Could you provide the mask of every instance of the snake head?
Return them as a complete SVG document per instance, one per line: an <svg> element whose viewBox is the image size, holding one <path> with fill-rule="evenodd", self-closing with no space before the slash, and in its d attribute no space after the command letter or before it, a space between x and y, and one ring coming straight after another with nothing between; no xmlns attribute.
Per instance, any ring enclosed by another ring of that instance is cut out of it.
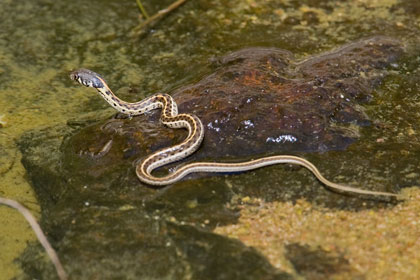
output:
<svg viewBox="0 0 420 280"><path fill-rule="evenodd" d="M105 87L105 82L103 78L98 74L90 70L86 69L79 69L75 71L73 71L70 75L70 79L74 80L87 87L91 87L96 88L96 89Z"/></svg>

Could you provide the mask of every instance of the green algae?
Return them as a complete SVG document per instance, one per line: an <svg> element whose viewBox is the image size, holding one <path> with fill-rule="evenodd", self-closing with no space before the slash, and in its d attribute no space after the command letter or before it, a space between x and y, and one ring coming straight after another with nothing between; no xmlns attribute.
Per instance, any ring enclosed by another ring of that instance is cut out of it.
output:
<svg viewBox="0 0 420 280"><path fill-rule="evenodd" d="M319 52L362 37L374 34L382 34L408 41L419 36L420 16L405 11L418 7L417 1L378 1L374 0L354 1L250 1L192 1L171 16L165 19L143 38L131 38L127 35L138 23L135 1L78 1L64 2L48 0L28 1L7 1L2 1L0 12L0 97L0 113L2 120L0 131L0 146L5 152L0 153L0 194L23 202L35 212L39 211L34 195L25 177L25 171L20 162L21 157L14 143L25 131L55 125L61 125L85 112L93 112L108 106L96 96L86 94L85 90L74 86L67 78L69 70L80 66L93 68L114 82L112 88L128 87L137 91L121 91L122 97L129 100L136 100L157 91L166 91L197 79L208 71L207 59L246 46L273 46L288 49L302 56ZM361 131L364 140L353 146L346 153L332 152L321 156L315 155L310 157L330 179L341 175L343 180L355 183L386 184L390 187L414 185L418 180L418 125L420 118L418 113L419 96L416 76L419 62L414 60L397 69L394 77L389 79L378 93L369 108L369 115L380 122ZM19 215L0 207L0 217L6 221L0 232L1 240L0 270L5 272L5 277L10 278L19 273L17 266L12 261L23 249L27 240L34 240L31 232ZM259 171L257 181L268 176L274 182L277 171L286 176L281 168L274 167L266 171ZM285 177L291 180L289 184L308 191L304 185L319 185L310 179L302 180ZM153 11L164 8L170 1L155 4L146 1ZM235 186L240 186L244 180L253 179L251 174L241 178L235 176ZM278 190L269 191L269 200L275 200L281 195ZM293 194L286 191L283 197L290 198Z"/></svg>

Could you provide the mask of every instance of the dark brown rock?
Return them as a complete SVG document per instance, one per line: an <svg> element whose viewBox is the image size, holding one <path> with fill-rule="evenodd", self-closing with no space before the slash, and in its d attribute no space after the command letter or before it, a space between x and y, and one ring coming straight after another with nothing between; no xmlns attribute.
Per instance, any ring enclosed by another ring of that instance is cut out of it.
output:
<svg viewBox="0 0 420 280"><path fill-rule="evenodd" d="M205 143L220 156L231 155L248 155L257 153L295 151L321 151L343 149L357 137L357 133L349 128L348 124L366 125L370 123L361 105L370 99L373 90L381 81L389 68L403 52L400 42L384 37L375 37L347 45L334 51L305 59L297 62L291 53L283 50L268 48L251 48L238 51L214 61L219 65L216 71L196 84L176 91L173 95L179 104L180 112L194 112L200 117L207 128Z"/></svg>
<svg viewBox="0 0 420 280"><path fill-rule="evenodd" d="M403 52L403 45L395 40L383 37L372 38L349 44L336 50L297 61L290 52L272 48L254 48L244 49L212 61L216 71L195 84L178 89L172 94L179 105L179 111L197 114L202 120L206 130L204 143L198 152L188 160L210 159L217 160L236 157L256 157L262 154L336 150L345 148L358 137L357 126L371 123L361 106L371 99L373 90L381 81ZM65 161L70 163L76 161L77 165L97 176L145 156L158 149L181 142L187 136L185 131L166 128L159 122L160 110L143 116L139 116L132 119L113 118L84 130L72 138L67 146L69 152ZM111 140L110 150L103 154L103 147ZM94 167L89 165L92 158L96 158Z"/></svg>

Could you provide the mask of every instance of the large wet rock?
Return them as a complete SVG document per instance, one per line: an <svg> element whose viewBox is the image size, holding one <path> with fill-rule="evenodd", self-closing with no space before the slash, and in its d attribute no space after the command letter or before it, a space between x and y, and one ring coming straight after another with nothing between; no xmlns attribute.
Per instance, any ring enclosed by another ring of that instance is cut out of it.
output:
<svg viewBox="0 0 420 280"><path fill-rule="evenodd" d="M196 84L179 89L172 94L179 105L179 112L192 112L200 117L206 129L204 142L199 151L186 161L240 159L276 153L283 153L315 151L320 152L331 150L344 149L358 137L357 126L371 123L361 105L370 100L373 91L404 51L399 41L383 37L376 37L350 44L334 51L297 61L289 51L270 48L253 48L241 50L215 60L216 70ZM176 130L164 127L159 121L160 111L156 111L145 116L139 116L132 119L112 118L83 130L72 137L65 146L65 162L71 172L87 172L94 177L98 177L126 166L158 149L181 142L186 136L186 130Z"/></svg>
<svg viewBox="0 0 420 280"><path fill-rule="evenodd" d="M88 125L81 122L70 122L85 127L75 131L69 127L61 127L24 135L19 143L25 165L43 209L43 225L69 274L75 279L286 279L291 276L276 269L258 252L235 240L214 234L210 231L217 225L231 224L237 221L237 210L234 206L242 194L256 195L250 190L258 186L266 200L270 195L274 177L276 181L285 174L260 173L262 176L252 176L252 172L236 176L237 180L218 176L182 181L169 188L158 190L142 185L135 176L134 167L136 160L158 149L182 141L186 135L185 131L166 128L159 123L159 111L130 119L114 117ZM255 48L242 50L213 61L215 71L194 85L181 88L173 93L181 112L192 112L200 117L207 129L204 144L189 160L210 159L228 159L241 160L258 155L288 151L325 151L331 149L343 149L358 137L351 128L358 125L366 125L370 122L360 105L369 100L374 89L403 54L403 46L397 41L382 37L376 37L347 45L335 51L297 61L286 50ZM301 197L305 191L309 201L321 193L336 207L361 205L358 199L337 199L337 194L309 187L312 195L302 186L294 188L288 186L285 201L294 195ZM34 278L53 279L54 274L50 264L33 264L33 251L39 252L39 247L31 247L22 258L26 272ZM378 205L373 201L362 205Z"/></svg>
<svg viewBox="0 0 420 280"><path fill-rule="evenodd" d="M218 156L252 154L270 151L321 151L343 149L358 137L356 132L349 128L348 124L369 125L369 119L360 105L368 101L374 88L379 85L389 67L401 56L403 49L400 43L392 39L381 37L373 38L350 44L334 51L297 61L289 51L270 48L255 48L240 50L214 61L220 66L216 71L196 84L176 91L173 96L179 104L181 112L193 112L200 116L207 128L205 144Z"/></svg>

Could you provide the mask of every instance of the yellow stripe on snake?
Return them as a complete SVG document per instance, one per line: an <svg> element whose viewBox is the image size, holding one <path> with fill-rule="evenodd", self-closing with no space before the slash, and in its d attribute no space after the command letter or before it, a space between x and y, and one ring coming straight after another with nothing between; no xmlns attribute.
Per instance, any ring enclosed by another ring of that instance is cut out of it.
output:
<svg viewBox="0 0 420 280"><path fill-rule="evenodd" d="M152 171L167 164L186 158L197 150L200 146L204 137L204 128L200 119L196 116L192 114L178 114L177 104L170 95L159 93L134 103L128 103L118 98L111 90L103 78L98 74L92 71L85 69L80 69L70 73L70 78L85 86L95 88L104 99L113 107L121 113L131 116L140 115L151 110L162 108L162 111L160 119L163 124L172 128L186 128L188 131L188 136L182 143L156 151L141 161L136 167L136 173L139 179L146 184L163 186L177 182L188 174L196 172L239 172L251 170L270 165L285 163L299 165L304 167L311 171L316 178L328 187L334 190L342 191L352 193L393 197L399 196L392 193L371 191L338 184L331 182L322 176L316 167L308 161L300 157L289 155L281 155L265 157L244 162L236 163L201 162L191 163L183 166L163 177L156 177L152 175Z"/></svg>

